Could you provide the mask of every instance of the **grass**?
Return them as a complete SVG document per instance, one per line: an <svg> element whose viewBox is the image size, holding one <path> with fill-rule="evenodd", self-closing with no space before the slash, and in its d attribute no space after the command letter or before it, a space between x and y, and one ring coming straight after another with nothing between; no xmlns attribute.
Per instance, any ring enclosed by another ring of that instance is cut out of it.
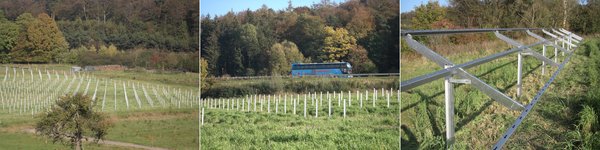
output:
<svg viewBox="0 0 600 150"><path fill-rule="evenodd" d="M270 114L267 107L268 101L264 105L262 110L258 107L254 113L252 104L250 112L233 109L205 109L205 115L204 126L201 127L202 137L202 149L397 149L399 145L398 126L398 110L399 104L394 91L390 98L390 107L386 107L387 101L380 96L374 108L371 100L362 102L364 107L360 108L360 102L354 94L352 104L347 103L347 109L346 118L343 117L343 104L339 106L337 100L332 100L332 117L328 118L328 107L326 99L319 107L318 118L315 118L315 106L309 98L307 102L307 118L304 118L303 109L304 104L301 100L296 107L296 114L293 113L293 105L288 98L287 104L287 112L283 114L284 106L284 101L279 102L278 113L275 113L275 102L271 101ZM299 96L302 101L303 96Z"/></svg>
<svg viewBox="0 0 600 150"><path fill-rule="evenodd" d="M574 148L577 139L575 123L576 108L583 93L583 87L576 82L584 76L576 71L586 64L585 59L581 55L581 48L542 97L540 101L503 148L512 149L537 149ZM492 147L520 113L520 111L512 111L494 101L474 87L467 85L455 85L455 116L456 130L454 148L459 149L488 149ZM402 93L402 102L401 111L402 115L401 136L402 149L441 149L445 147L444 93L442 80L437 80ZM515 54L466 70L511 97L516 97L516 54ZM523 66L523 95L517 101L523 104L528 104L554 71L557 67L547 67L545 75L541 75L541 62L531 57L525 56ZM432 62L423 58L415 57L410 60L403 59L402 66L402 81L432 72L441 69ZM476 53L468 52L460 52L448 55L449 59L456 62L465 62L493 54L505 49L482 49ZM547 54L552 57L554 49L550 49ZM537 52L541 52L541 47L536 47ZM558 59L563 60L563 56L559 54Z"/></svg>
<svg viewBox="0 0 600 150"><path fill-rule="evenodd" d="M71 66L67 65L0 65L0 92L3 98L0 111L0 135L15 135L7 139L23 141L18 143L0 142L0 147L9 147L9 149L69 149L63 145L50 143L46 137L21 132L27 128L32 128L37 120L38 114L43 112L52 103L52 99L57 97L64 93L69 94L76 92L84 92L89 80L88 96L92 96L98 83L97 95L94 109L108 114L116 125L109 129L106 139L110 140L135 143L148 146L154 146L175 149L196 149L198 144L198 120L197 101L193 98L198 89L197 82L197 75L182 73L162 73L115 71L101 71L79 74L77 79L73 80L75 75L68 73L68 79L64 77L62 71L68 72ZM48 80L46 74L42 73L43 79L39 79L38 73L34 73L34 78L32 79L29 71L25 71L25 76L19 68L16 78L10 81L15 76L11 69L9 73L9 81L3 82L5 74L4 66L38 68L42 69L46 68L52 73L52 79ZM111 147L103 145L89 144L91 149L125 149L121 147ZM140 102L139 106L136 100L133 87L134 82ZM142 84L146 88L148 95L152 101L148 100L144 94ZM106 89L107 94L104 103L106 108L102 109L103 95ZM126 107L125 94L126 89L129 102L129 108ZM54 71L59 71L60 81L55 78ZM20 108L26 110L21 114L17 113ZM157 91L158 97L152 92L155 87ZM9 112L8 107L17 108ZM123 83L127 84L124 90ZM30 114L33 108L34 115ZM159 100L164 98L164 103ZM116 82L116 89L113 87Z"/></svg>
<svg viewBox="0 0 600 150"><path fill-rule="evenodd" d="M282 78L264 79L242 80L208 80L210 86L207 88L203 88L202 93L202 97L237 97L246 95L263 94L299 93L301 94L305 93L333 91L349 91L379 89L383 88L387 89L392 88L398 89L398 76L392 76L390 77L371 77L339 78Z"/></svg>
<svg viewBox="0 0 600 150"><path fill-rule="evenodd" d="M118 118L123 118L114 125L107 136L107 139L139 144L149 146L165 147L175 149L197 149L198 143L198 113L195 109L194 111L188 110L189 111L167 112L158 112L154 111L145 113L131 114L120 117Z"/></svg>
<svg viewBox="0 0 600 150"><path fill-rule="evenodd" d="M48 139L29 134L25 133L21 133L5 132L0 131L0 138L3 140L0 140L0 144L2 147L2 149L18 149L39 150L43 150L58 149L62 150L66 149L70 149L70 147L56 143L56 144L49 140ZM120 147L100 145L91 143L84 143L83 146L85 149L96 150L118 150L125 149Z"/></svg>

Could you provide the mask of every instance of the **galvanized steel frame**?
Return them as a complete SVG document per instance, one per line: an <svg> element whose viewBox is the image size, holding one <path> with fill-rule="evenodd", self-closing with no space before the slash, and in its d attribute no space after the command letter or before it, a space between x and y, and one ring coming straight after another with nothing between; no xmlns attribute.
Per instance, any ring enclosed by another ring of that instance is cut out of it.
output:
<svg viewBox="0 0 600 150"><path fill-rule="evenodd" d="M552 33L545 29L535 28L498 28L496 29L471 29L449 30L423 30L401 31L401 35L410 47L420 54L444 68L444 69L435 72L410 79L400 83L400 90L405 91L441 78L444 78L445 89L446 135L447 146L450 146L454 141L454 108L453 83L464 83L471 84L482 92L501 104L513 110L522 110L525 115L537 100L532 102L526 107L495 88L487 84L475 76L469 73L465 70L478 65L516 53L518 54L517 93L517 98L521 96L522 78L522 55L531 56L543 62L542 73L543 75L546 63L559 68L544 88L539 91L535 99L538 99L555 77L568 61L573 53L572 48L578 46L572 43L579 43L584 39L564 29L551 29ZM412 36L442 35L453 34L476 33L483 33L485 32L493 32L500 39L515 47L505 51L457 65L412 38ZM507 31L526 31L527 34L535 38L539 41L529 45L525 45L499 33ZM554 61L546 57L546 46L551 46L555 48ZM510 134L508 133L496 144L494 149L501 148L513 131L509 130ZM568 54L567 58L559 64L557 59L558 55L558 50ZM533 30L540 30L545 34L551 37L551 39L546 39L530 31ZM542 44L544 51L540 54L530 48ZM462 79L453 79L454 74ZM562 42L562 46L558 46L558 41ZM511 127L516 129L515 124ZM517 127L521 120L517 120L518 122Z"/></svg>

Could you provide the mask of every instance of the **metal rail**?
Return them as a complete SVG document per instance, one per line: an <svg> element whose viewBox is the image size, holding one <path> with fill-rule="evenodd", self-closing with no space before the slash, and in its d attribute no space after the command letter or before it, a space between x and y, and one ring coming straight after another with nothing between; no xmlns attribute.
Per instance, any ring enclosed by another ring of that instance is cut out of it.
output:
<svg viewBox="0 0 600 150"><path fill-rule="evenodd" d="M523 120L529 113L533 107L539 100L542 95L547 89L549 86L555 79L559 73L564 67L567 62L569 61L573 54L572 53L567 56L567 58L561 64L558 69L552 76L545 84L543 87L537 94L533 99L531 103L528 104L515 121L508 129L506 132L494 146L493 150L497 150L502 148L502 147L516 130Z"/></svg>
<svg viewBox="0 0 600 150"><path fill-rule="evenodd" d="M453 84L470 84L504 106L512 110L519 110L528 111L535 103L531 103L525 106L493 87L485 83L475 76L467 72L466 69L497 59L516 53L518 54L517 73L517 98L521 97L522 79L522 62L523 56L531 56L543 62L542 75L544 75L546 63L560 68L554 73L553 77L547 84L538 94L537 99L546 89L548 85L553 81L555 77L568 61L573 52L571 49L578 46L573 43L579 43L583 38L563 29L551 29L552 33L545 29L535 28L504 28L500 29L472 29L450 30L430 30L408 31L400 31L408 45L418 53L424 56L438 65L445 68L441 70L404 81L400 82L400 90L405 91L441 78L445 78L445 101L446 137L446 142L448 149L454 142L454 88ZM495 36L500 39L515 47L505 51L481 58L465 63L456 65L447 59L412 38L413 35L438 35L451 34L474 33L483 33L485 32L494 32ZM539 40L539 41L529 45L525 45L500 33L502 31L526 31L527 34ZM546 46L555 47L554 60L546 57ZM564 53L568 53L568 58L559 64L557 57L559 48ZM551 37L551 39L546 39L530 31L533 30L540 30L545 34ZM543 45L542 54L531 49L533 46ZM562 46L557 45L560 40ZM501 148L502 144L495 148Z"/></svg>

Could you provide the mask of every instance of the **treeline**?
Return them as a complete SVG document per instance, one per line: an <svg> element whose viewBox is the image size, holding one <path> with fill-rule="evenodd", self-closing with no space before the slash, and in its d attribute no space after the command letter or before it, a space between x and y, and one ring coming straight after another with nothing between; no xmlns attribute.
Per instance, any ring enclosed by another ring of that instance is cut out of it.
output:
<svg viewBox="0 0 600 150"><path fill-rule="evenodd" d="M397 0L379 0L375 1L359 0L352 0L338 4L324 0L310 7L300 7L294 8L290 5L284 10L276 11L265 6L255 11L248 10L236 13L230 12L222 16L202 16L201 23L201 45L202 61L207 63L206 71L212 76L243 76L266 75L289 75L291 63L300 62L350 62L353 66L353 73L388 72L399 72L399 53L398 49L399 33L399 4Z"/></svg>
<svg viewBox="0 0 600 150"><path fill-rule="evenodd" d="M600 32L600 1L559 0L449 0L449 6L442 6L436 1L430 1L429 3L419 6L413 11L402 13L402 29L410 29L414 30L425 29L447 29L470 28L562 28L579 33L587 34ZM467 35L458 35L448 36L447 41L457 44L495 39L494 35L480 34L471 34ZM401 50L411 50L404 43ZM517 36L526 36L524 35L514 35Z"/></svg>
<svg viewBox="0 0 600 150"><path fill-rule="evenodd" d="M199 15L198 0L96 0L92 1L82 0L2 0L0 4L1 19L0 24L0 60L4 63L68 63L93 65L118 64L134 67L144 67L152 69L180 70L198 72L198 63L188 62L188 60L197 59L198 46L199 28ZM26 43L28 39L41 39L38 41L55 41L53 47L39 47L49 45L44 43ZM113 55L103 55L102 51L110 47L117 50ZM116 61L106 61L88 60L92 58L104 58ZM29 24L24 23L33 20L28 18L33 18L42 22ZM131 63L134 59L139 63ZM30 46L25 47L19 45Z"/></svg>

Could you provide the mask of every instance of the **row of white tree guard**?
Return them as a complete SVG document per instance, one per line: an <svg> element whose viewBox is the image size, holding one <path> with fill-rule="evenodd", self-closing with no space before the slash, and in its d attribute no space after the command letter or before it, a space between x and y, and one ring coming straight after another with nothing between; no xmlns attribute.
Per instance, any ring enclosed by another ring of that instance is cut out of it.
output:
<svg viewBox="0 0 600 150"><path fill-rule="evenodd" d="M250 95L240 98L214 99L203 99L201 105L202 105L201 120L202 124L204 124L204 108L211 109L217 109L246 112L263 112L270 113L281 114L291 113L295 115L297 114L297 105L304 105L299 107L301 107L304 118L307 118L309 111L314 111L314 117L319 118L319 111L325 110L329 118L331 118L333 112L340 108L341 115L345 118L346 117L347 107L352 107L352 105L359 108L368 107L371 103L370 107L378 107L378 105L385 105L380 107L390 108L391 103L395 99L399 105L400 101L400 91L391 89L388 90L384 89L378 90L374 88L370 95L368 90L351 92L353 91L343 92L325 92L302 94L264 95ZM324 102L326 105L322 106ZM313 110L306 110L308 109L315 109Z"/></svg>
<svg viewBox="0 0 600 150"><path fill-rule="evenodd" d="M302 112L306 119L309 109L314 112L314 117L319 117L319 111L326 111L329 118L334 111L339 111L343 117L346 117L347 107L354 105L359 108L369 107L390 107L391 103L395 99L400 102L399 90L388 89L377 89L362 91L333 92L301 94L257 95L250 95L240 98L214 99L215 98L200 99L196 91L179 89L157 85L134 83L132 82L97 78L91 75L83 73L75 73L51 70L42 70L35 68L27 68L7 67L3 79L0 83L0 101L1 109L0 113L17 114L29 114L34 115L38 113L48 111L59 97L68 94L80 93L91 96L95 109L102 111L114 111L150 108L196 108L199 104L202 109L202 118L204 118L204 108L212 109L235 110L243 112L264 112L265 108L267 113L297 113L298 105L302 105ZM130 97L132 93L135 101L130 103ZM112 101L112 109L106 103Z"/></svg>
<svg viewBox="0 0 600 150"><path fill-rule="evenodd" d="M189 108L196 107L199 102L199 96L195 90L183 90L170 87L148 84L143 84L125 81L97 78L85 73L69 73L62 71L52 71L44 70L45 74L39 69L29 68L5 67L6 69L2 82L0 82L0 103L2 111L11 114L34 114L46 111L50 108L59 97L68 94L80 93L91 96L95 109L106 111L130 110L130 103L138 104L131 109L153 108L155 107L184 108ZM112 101L113 105L113 110L107 107L106 103ZM129 97L132 92L136 102L130 102ZM82 86L85 86L84 90Z"/></svg>

